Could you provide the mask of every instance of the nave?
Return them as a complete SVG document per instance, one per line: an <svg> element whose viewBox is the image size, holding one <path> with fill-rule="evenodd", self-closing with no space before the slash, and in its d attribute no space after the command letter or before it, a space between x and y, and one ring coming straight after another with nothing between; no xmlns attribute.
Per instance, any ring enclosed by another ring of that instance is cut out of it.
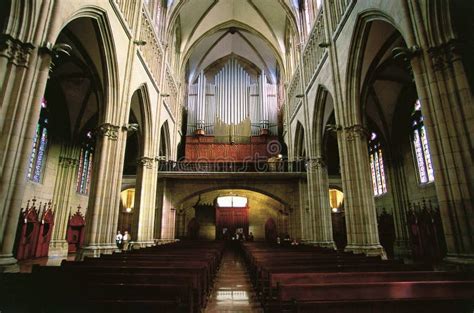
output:
<svg viewBox="0 0 474 313"><path fill-rule="evenodd" d="M60 267L48 266L34 266L31 274L19 273L4 273L0 275L0 311L5 312L70 312L74 313L107 312L213 312L329 312L348 313L383 312L387 313L444 312L471 313L474 308L474 276L470 273L434 271L425 264L408 264L395 260L384 260L378 256L370 257L307 245L271 244L261 242L215 241L182 241L176 243L88 258L83 261L63 261Z"/></svg>

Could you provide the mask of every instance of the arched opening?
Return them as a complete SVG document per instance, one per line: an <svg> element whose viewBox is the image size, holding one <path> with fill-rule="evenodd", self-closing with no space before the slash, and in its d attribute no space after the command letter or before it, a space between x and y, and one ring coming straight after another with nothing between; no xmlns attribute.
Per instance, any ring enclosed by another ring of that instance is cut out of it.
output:
<svg viewBox="0 0 474 313"><path fill-rule="evenodd" d="M7 27L8 21L8 19L10 14L11 4L11 0L5 0L0 3L0 31L2 34Z"/></svg>
<svg viewBox="0 0 474 313"><path fill-rule="evenodd" d="M170 134L168 121L165 121L162 126L160 130L160 134L159 153L159 157L160 161L168 161L170 157Z"/></svg>
<svg viewBox="0 0 474 313"><path fill-rule="evenodd" d="M294 156L296 160L301 160L301 161L305 160L306 156L305 135L305 133L303 125L299 122L298 121L296 128L294 146Z"/></svg>
<svg viewBox="0 0 474 313"><path fill-rule="evenodd" d="M366 130L371 181L378 221L379 240L387 251L395 251L391 255L395 254L399 256L410 254L417 259L438 260L444 255L444 238L414 238L418 234L407 232L410 228L408 215L412 213L420 217L427 212L431 212L433 219L440 219L434 182L433 168L427 134L423 124L422 104L418 97L411 67L403 51L407 51L406 44L401 34L393 25L381 20L373 20L366 23L364 31L366 36L358 65L359 72L354 87L359 91L356 95L360 108L354 108L354 112L359 112L360 116L354 115L355 120L361 120ZM415 226L430 229L435 225ZM421 241L423 247L418 247L413 243ZM442 235L443 229L439 228L435 232Z"/></svg>
<svg viewBox="0 0 474 313"><path fill-rule="evenodd" d="M259 192L243 189L217 189L206 191L190 197L180 204L180 209L176 209L176 225L175 223L176 234L178 238L187 238L213 240L218 240L247 239L251 233L255 240L261 241L266 239L266 231L265 224L271 217L275 222L274 231L282 236L288 233L288 222L283 203L272 197Z"/></svg>
<svg viewBox="0 0 474 313"><path fill-rule="evenodd" d="M134 215L139 214L135 212L139 209L135 207L136 199L135 201L136 196L136 192L135 188L127 188L129 189L122 190L120 194L120 210L118 224L118 229L123 233L127 231L132 234L137 234L133 228Z"/></svg>
<svg viewBox="0 0 474 313"><path fill-rule="evenodd" d="M66 231L69 215L73 213L71 209L81 207L87 209L90 195L93 187L93 180L96 176L98 164L96 160L96 140L101 122L105 112L105 107L108 96L108 80L107 63L103 45L104 39L100 30L99 21L93 18L80 17L67 24L59 34L55 43L62 46L53 54L44 95L40 102L32 105L40 112L31 147L27 168L27 181L23 201L34 198L44 202L52 201L55 211L64 211L64 214L56 214L49 251L50 256L67 256L68 245L66 239ZM63 220L56 220L60 216Z"/></svg>

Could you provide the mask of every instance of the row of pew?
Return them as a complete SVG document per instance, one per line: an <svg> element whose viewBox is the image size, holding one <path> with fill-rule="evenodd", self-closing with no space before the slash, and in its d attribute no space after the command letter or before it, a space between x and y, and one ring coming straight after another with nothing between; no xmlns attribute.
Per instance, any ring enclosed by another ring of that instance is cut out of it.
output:
<svg viewBox="0 0 474 313"><path fill-rule="evenodd" d="M192 241L175 243L108 255L103 255L99 258L86 258L80 262L63 260L61 267L34 266L30 278L23 287L30 288L30 299L22 299L15 294L10 299L10 307L15 310L3 310L7 312L69 312L73 313L106 312L169 312L190 313L201 312L205 305L224 250L224 243ZM11 279L6 283L14 284Z"/></svg>
<svg viewBox="0 0 474 313"><path fill-rule="evenodd" d="M474 313L474 275L468 273L435 271L426 265L414 264L406 264L397 260L383 260L379 257L372 257L303 245L286 247L269 245L257 243L242 243L243 254L254 286L266 312L329 312L333 313L376 312L392 313L439 312Z"/></svg>

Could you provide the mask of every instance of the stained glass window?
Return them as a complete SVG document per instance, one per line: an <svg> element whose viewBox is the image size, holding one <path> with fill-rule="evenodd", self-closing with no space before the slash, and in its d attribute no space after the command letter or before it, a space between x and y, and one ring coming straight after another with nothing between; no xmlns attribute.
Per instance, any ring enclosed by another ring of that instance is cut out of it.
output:
<svg viewBox="0 0 474 313"><path fill-rule="evenodd" d="M369 152L371 173L374 193L375 196L379 196L385 194L387 190L383 157L383 151L378 135L374 132L372 132L369 142Z"/></svg>
<svg viewBox="0 0 474 313"><path fill-rule="evenodd" d="M414 106L414 110L412 114L412 138L413 148L417 166L419 178L420 183L429 183L434 181L434 173L430 153L426 130L424 125L423 118L421 111L421 104L420 100L417 100Z"/></svg>
<svg viewBox="0 0 474 313"><path fill-rule="evenodd" d="M89 190L92 172L93 154L92 133L88 132L86 136L87 137L86 142L81 149L80 157L78 167L76 191L81 194L88 194Z"/></svg>
<svg viewBox="0 0 474 313"><path fill-rule="evenodd" d="M32 150L29 163L27 177L30 180L38 183L41 181L46 155L46 151L48 143L48 132L47 127L48 123L47 112L47 103L44 97L41 101L41 107L40 116L33 139Z"/></svg>

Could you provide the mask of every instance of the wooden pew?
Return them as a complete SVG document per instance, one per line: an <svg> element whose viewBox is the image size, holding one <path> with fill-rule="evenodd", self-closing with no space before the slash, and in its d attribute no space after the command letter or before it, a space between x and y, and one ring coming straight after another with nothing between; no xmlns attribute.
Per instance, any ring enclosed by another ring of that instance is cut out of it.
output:
<svg viewBox="0 0 474 313"><path fill-rule="evenodd" d="M341 313L358 312L377 312L383 308L380 312L408 312L412 313L419 312L442 312L471 313L474 308L474 281L416 281L414 282L390 282L358 283L314 284L303 284L279 285L277 294L278 302L277 306L267 306L267 310L274 312L282 312L286 310L302 313L309 312L337 312ZM452 306L449 311L445 311L448 306Z"/></svg>

